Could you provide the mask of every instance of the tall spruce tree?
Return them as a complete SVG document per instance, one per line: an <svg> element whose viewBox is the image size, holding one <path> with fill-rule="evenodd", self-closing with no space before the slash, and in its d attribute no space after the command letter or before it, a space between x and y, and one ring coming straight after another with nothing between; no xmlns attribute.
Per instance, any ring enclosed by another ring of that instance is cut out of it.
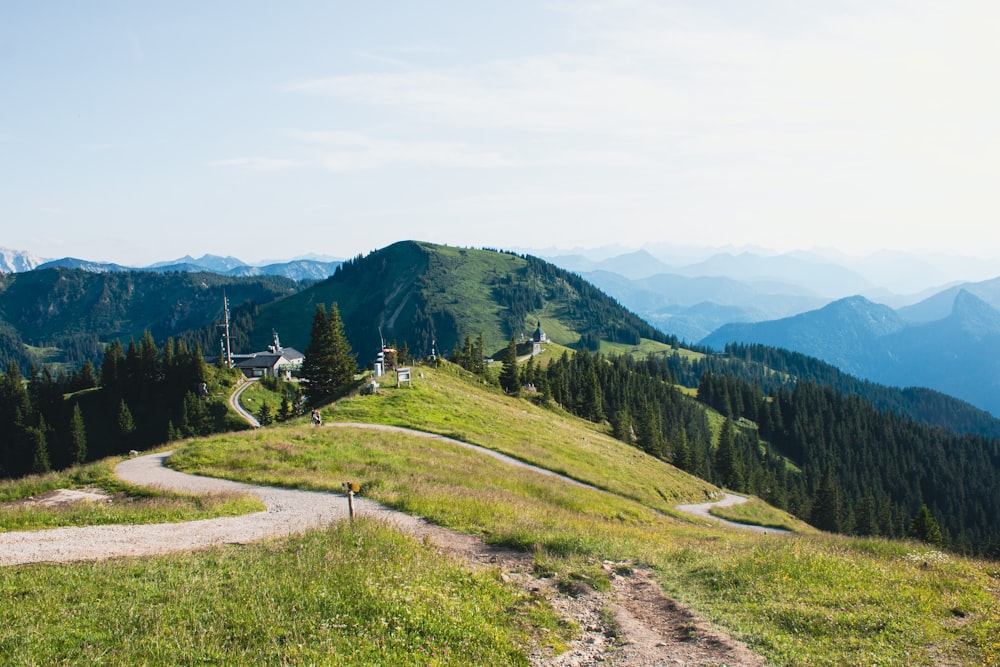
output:
<svg viewBox="0 0 1000 667"><path fill-rule="evenodd" d="M354 380L354 376L357 371L356 360L346 336L337 303L335 302L331 305L328 320L328 324L331 331L333 346L333 374L336 390L349 386Z"/></svg>
<svg viewBox="0 0 1000 667"><path fill-rule="evenodd" d="M840 491L833 477L832 470L828 465L824 472L819 485L815 492L809 522L815 527L828 532L840 532L842 525L842 505Z"/></svg>
<svg viewBox="0 0 1000 667"><path fill-rule="evenodd" d="M715 453L714 466L720 485L736 491L743 491L743 469L742 460L736 444L737 435L732 421L726 417L720 432L718 445Z"/></svg>
<svg viewBox="0 0 1000 667"><path fill-rule="evenodd" d="M318 305L313 321L310 342L305 352L302 373L308 384L308 399L312 405L318 405L328 402L338 391L352 382L357 367L346 338L336 303L333 303L328 315L323 304Z"/></svg>
<svg viewBox="0 0 1000 667"><path fill-rule="evenodd" d="M46 437L47 426L43 417L39 416L38 419L39 423L38 426L32 426L25 429L28 443L33 455L32 472L38 474L49 472L51 469L51 464L48 443Z"/></svg>

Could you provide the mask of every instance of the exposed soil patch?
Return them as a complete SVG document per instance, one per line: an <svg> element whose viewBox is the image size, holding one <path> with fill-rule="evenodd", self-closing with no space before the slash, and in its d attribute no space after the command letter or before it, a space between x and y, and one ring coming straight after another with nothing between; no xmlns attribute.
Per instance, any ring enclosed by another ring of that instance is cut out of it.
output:
<svg viewBox="0 0 1000 667"><path fill-rule="evenodd" d="M58 506L81 502L105 502L111 500L111 496L99 490L81 490L60 489L4 503L2 507L18 507L34 505L48 507Z"/></svg>

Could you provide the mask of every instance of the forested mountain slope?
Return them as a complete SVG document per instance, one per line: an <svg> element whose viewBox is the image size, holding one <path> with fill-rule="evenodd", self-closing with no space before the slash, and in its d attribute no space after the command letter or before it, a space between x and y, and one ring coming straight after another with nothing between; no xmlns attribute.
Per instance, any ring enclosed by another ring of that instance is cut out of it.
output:
<svg viewBox="0 0 1000 667"><path fill-rule="evenodd" d="M567 410L592 421L608 421L615 436L700 477L737 491L752 493L826 531L901 537L914 534L913 520L926 508L944 530L940 541L960 550L994 550L1000 547L1000 479L1000 440L977 435L962 435L875 407L871 401L805 380L777 379L766 392L759 381L746 379L747 363L718 358L718 364L678 353L636 361L628 357L605 358L582 352L532 370L532 384ZM697 401L681 393L674 383L698 377Z"/></svg>
<svg viewBox="0 0 1000 667"><path fill-rule="evenodd" d="M892 309L859 297L851 297L794 317L758 323L726 325L702 340L701 344L720 350L729 343L756 344L785 348L821 359L861 378L898 387L926 387L957 397L996 415L1000 412L1000 311L970 291L958 290L952 298L951 309L946 317L931 322L911 322Z"/></svg>
<svg viewBox="0 0 1000 667"><path fill-rule="evenodd" d="M15 360L24 372L33 362L63 362L76 365L88 361L99 365L104 344L116 339L139 339L147 329L157 341L206 325L213 327L222 321L224 291L233 305L248 302L264 303L295 292L300 284L288 279L270 276L236 278L207 273L173 273L161 274L129 271L96 273L71 269L47 269L14 274L0 274L0 364ZM43 359L24 346L48 348Z"/></svg>
<svg viewBox="0 0 1000 667"><path fill-rule="evenodd" d="M330 279L260 309L252 338L258 345L267 343L272 330L279 330L283 342L303 350L307 343L311 320L317 304L337 303L352 348L360 354L375 354L381 338L406 346L415 355L430 355L433 343L437 352L446 354L467 336L482 336L488 353L502 349L510 338L532 332L540 321L549 338L563 345L596 349L601 340L637 344L644 338L667 342L672 340L579 277L539 259L490 250L456 248L406 240L345 262Z"/></svg>

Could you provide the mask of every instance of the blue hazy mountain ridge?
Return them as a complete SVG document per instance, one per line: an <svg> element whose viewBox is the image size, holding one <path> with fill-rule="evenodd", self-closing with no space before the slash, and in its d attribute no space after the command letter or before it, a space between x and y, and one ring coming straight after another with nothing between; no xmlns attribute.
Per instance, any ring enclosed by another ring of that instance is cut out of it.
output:
<svg viewBox="0 0 1000 667"><path fill-rule="evenodd" d="M43 270L53 268L77 269L93 273L116 272L124 272L137 270L133 268L113 263L100 262L96 262L69 257L59 259L51 260L35 266L32 270Z"/></svg>
<svg viewBox="0 0 1000 667"><path fill-rule="evenodd" d="M26 268L24 263L18 264L17 269L9 272L18 272L28 270L42 270L50 268L63 268L78 269L94 273L135 271L161 273L179 272L184 273L206 272L233 277L278 276L298 281L321 280L331 277L342 260L323 261L312 259L299 259L275 262L263 265L251 265L235 257L206 254L199 258L187 256L171 261L158 262L144 267L136 267L104 262L96 262L68 257L49 261Z"/></svg>
<svg viewBox="0 0 1000 667"><path fill-rule="evenodd" d="M897 309L901 316L906 320L914 323L935 321L947 317L954 307L956 298L961 291L965 291L981 299L995 308L1000 309L1000 277L983 281L961 283L944 289L916 303Z"/></svg>
<svg viewBox="0 0 1000 667"><path fill-rule="evenodd" d="M726 277L700 276L690 277L672 273L663 273L640 279L629 279L620 274L599 270L578 273L583 277L662 330L688 341L699 340L723 324L730 322L750 322L780 318L822 306L829 300L787 284L741 281Z"/></svg>
<svg viewBox="0 0 1000 667"><path fill-rule="evenodd" d="M854 270L814 257L806 258L790 254L766 256L748 252L738 254L724 253L716 254L702 262L677 268L676 273L687 276L720 276L746 282L768 282L791 285L822 296L836 298L851 294L862 294L875 287L869 280Z"/></svg>
<svg viewBox="0 0 1000 667"><path fill-rule="evenodd" d="M671 266L660 260L644 249L598 260L592 259L582 254L551 256L542 256L542 258L566 270L581 274L598 271L613 273L632 280L672 271Z"/></svg>
<svg viewBox="0 0 1000 667"><path fill-rule="evenodd" d="M950 312L943 318L931 322L913 323L889 307L858 296L841 299L820 309L773 321L725 325L700 341L705 346L721 350L729 342L755 343L784 348L821 359L849 373L874 382L899 387L922 386L962 399L995 415L1000 413L1000 311L968 290L960 289L954 295Z"/></svg>
<svg viewBox="0 0 1000 667"><path fill-rule="evenodd" d="M687 341L698 341L725 324L733 322L756 322L785 317L821 307L835 299L859 293L891 301L896 305L911 303L918 297L907 298L869 280L861 273L818 254L801 252L770 255L753 252L718 252L692 263L671 267L646 250L595 260L583 254L548 257L549 261L579 274L664 331ZM650 272L663 267L668 268L655 274Z"/></svg>
<svg viewBox="0 0 1000 667"><path fill-rule="evenodd" d="M671 267L644 250L633 252L609 258L598 263L594 268L595 270L611 272L636 280L672 271Z"/></svg>
<svg viewBox="0 0 1000 667"><path fill-rule="evenodd" d="M231 256L222 257L218 255L206 254L197 259L189 255L187 255L179 259L171 261L159 262L151 264L144 268L151 269L172 270L172 267L183 266L193 266L215 273L225 274L234 269L248 265L243 261Z"/></svg>
<svg viewBox="0 0 1000 667"><path fill-rule="evenodd" d="M197 264L190 263L164 264L136 270L161 272L199 272L206 271L232 277L279 276L298 281L311 280L322 280L331 276L342 261L325 262L310 260L293 260L286 262L280 262L259 266L242 263L227 270L216 270Z"/></svg>
<svg viewBox="0 0 1000 667"><path fill-rule="evenodd" d="M282 276L300 281L305 280L323 280L333 275L337 267L342 264L341 260L330 261L326 262L313 260L302 259L285 262L281 262L259 266L244 266L233 269L227 275L243 277L247 276L268 275Z"/></svg>

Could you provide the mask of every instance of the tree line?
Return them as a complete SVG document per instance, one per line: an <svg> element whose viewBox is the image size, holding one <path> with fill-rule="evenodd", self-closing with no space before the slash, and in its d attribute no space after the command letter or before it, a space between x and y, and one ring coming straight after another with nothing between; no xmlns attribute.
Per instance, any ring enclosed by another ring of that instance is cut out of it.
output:
<svg viewBox="0 0 1000 667"><path fill-rule="evenodd" d="M138 343L132 339L126 347L117 340L107 346L99 371L89 361L73 372L53 375L48 368L31 368L26 381L16 363L10 363L0 378L0 431L5 435L0 442L0 474L6 477L17 477L145 448L185 437L206 434L238 426L229 420L225 398L209 397L213 390L233 382L238 371L207 368L198 348L189 348L184 342L168 339L162 350L157 347L150 332L146 331Z"/></svg>
<svg viewBox="0 0 1000 667"><path fill-rule="evenodd" d="M520 386L530 384L544 398L585 419L608 422L616 437L697 476L733 490L754 494L826 531L863 535L926 537L965 553L995 552L1000 542L1000 441L981 436L957 433L920 423L858 397L813 382L777 383L766 392L760 382L750 382L734 375L704 371L698 382L697 402L679 391L673 369L679 367L676 358L651 356L640 361L627 356L606 357L584 351L555 360L544 369L530 361L521 367ZM700 402L722 414L722 424L713 429Z"/></svg>

